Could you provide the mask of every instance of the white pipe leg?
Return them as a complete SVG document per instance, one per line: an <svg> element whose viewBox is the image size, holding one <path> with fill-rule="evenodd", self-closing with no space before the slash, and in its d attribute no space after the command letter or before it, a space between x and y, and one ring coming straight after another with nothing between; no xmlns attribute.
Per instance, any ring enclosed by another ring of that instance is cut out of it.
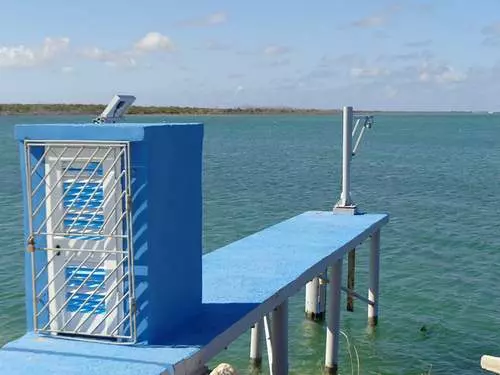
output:
<svg viewBox="0 0 500 375"><path fill-rule="evenodd" d="M255 323L251 330L250 359L252 367L260 367L262 362L262 336L263 326L262 321L258 321L260 322Z"/></svg>
<svg viewBox="0 0 500 375"><path fill-rule="evenodd" d="M270 319L269 315L265 315L263 318L266 345L268 358L269 367L269 371L270 375L273 375L273 366L274 360L273 347L271 333L271 328Z"/></svg>
<svg viewBox="0 0 500 375"><path fill-rule="evenodd" d="M322 273L319 277L315 277L313 280L306 284L305 311L305 314L308 319L316 321L320 321L324 319L325 314L326 302L326 284L320 280L322 279L326 280L327 276L326 269L323 275Z"/></svg>
<svg viewBox="0 0 500 375"><path fill-rule="evenodd" d="M368 305L368 323L371 327L377 325L378 319L378 310L379 288L380 247L380 230L378 230L371 236L370 249L369 272L369 283L368 300L373 303Z"/></svg>
<svg viewBox="0 0 500 375"><path fill-rule="evenodd" d="M271 324L272 350L273 354L272 375L288 375L288 300L286 300L272 312Z"/></svg>
<svg viewBox="0 0 500 375"><path fill-rule="evenodd" d="M333 266L330 278L330 284L328 310L326 343L325 364L325 373L327 374L336 375L338 370L339 340L340 333L341 291L342 263L342 258L337 260Z"/></svg>

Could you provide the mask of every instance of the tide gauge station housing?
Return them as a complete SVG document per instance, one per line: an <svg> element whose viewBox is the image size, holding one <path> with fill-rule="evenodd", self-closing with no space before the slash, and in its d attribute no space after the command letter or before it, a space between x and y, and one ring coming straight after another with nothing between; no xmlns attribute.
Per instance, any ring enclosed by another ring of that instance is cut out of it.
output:
<svg viewBox="0 0 500 375"><path fill-rule="evenodd" d="M26 250L26 303L29 329L36 333L62 336L82 340L106 340L118 343L133 343L162 344L169 331L200 310L201 303L202 207L201 177L203 128L201 124L152 124L114 123L103 120L96 124L76 124L20 125L16 127L16 137L19 142L23 180Z"/></svg>

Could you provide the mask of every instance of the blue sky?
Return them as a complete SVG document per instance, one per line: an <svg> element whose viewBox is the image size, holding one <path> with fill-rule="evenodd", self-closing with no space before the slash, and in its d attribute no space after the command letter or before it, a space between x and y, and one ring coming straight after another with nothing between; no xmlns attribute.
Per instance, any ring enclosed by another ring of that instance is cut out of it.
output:
<svg viewBox="0 0 500 375"><path fill-rule="evenodd" d="M319 0L308 2L296 0L242 1L143 0L126 2L89 0L81 2L57 0L19 0L2 2L2 21L0 25L0 102L57 102L106 103L117 92L137 95L137 104L149 105L234 106L279 106L337 108L346 105L369 109L440 110L500 110L500 0L469 1L465 0L403 1Z"/></svg>

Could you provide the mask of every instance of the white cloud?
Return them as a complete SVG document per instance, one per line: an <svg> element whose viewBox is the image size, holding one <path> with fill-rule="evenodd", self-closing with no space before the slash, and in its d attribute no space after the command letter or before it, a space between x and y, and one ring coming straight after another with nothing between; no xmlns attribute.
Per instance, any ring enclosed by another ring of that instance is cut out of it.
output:
<svg viewBox="0 0 500 375"><path fill-rule="evenodd" d="M44 59L49 59L53 58L62 52L66 50L69 46L70 41L68 37L62 38L53 38L47 37L44 42L41 53Z"/></svg>
<svg viewBox="0 0 500 375"><path fill-rule="evenodd" d="M366 28L371 28L380 27L386 24L387 20L387 18L383 16L372 16L364 18L354 21L351 25L355 27Z"/></svg>
<svg viewBox="0 0 500 375"><path fill-rule="evenodd" d="M263 52L264 52L265 55L274 56L282 55L286 54L290 52L290 48L286 47L287 46L270 45L265 48Z"/></svg>
<svg viewBox="0 0 500 375"><path fill-rule="evenodd" d="M416 41L409 42L407 42L403 45L406 47L413 48L418 48L427 47L431 45L432 43L432 41L428 39L424 40Z"/></svg>
<svg viewBox="0 0 500 375"><path fill-rule="evenodd" d="M231 45L218 42L219 41L210 40L205 43L205 48L212 51L226 51L231 49Z"/></svg>
<svg viewBox="0 0 500 375"><path fill-rule="evenodd" d="M221 24L227 21L227 17L226 13L220 12L218 13L212 14L207 17L206 22L209 25L214 25Z"/></svg>
<svg viewBox="0 0 500 375"><path fill-rule="evenodd" d="M385 8L376 14L373 14L369 16L356 20L351 23L351 26L359 28L378 28L384 26L389 22L393 15L400 11L401 11L401 6L397 4Z"/></svg>
<svg viewBox="0 0 500 375"><path fill-rule="evenodd" d="M53 59L61 54L68 48L70 42L69 38L46 38L41 46L35 47L26 47L25 45L11 46L0 46L0 67L30 67L44 63Z"/></svg>
<svg viewBox="0 0 500 375"><path fill-rule="evenodd" d="M244 90L244 87L242 85L238 85L235 90L235 95L237 95Z"/></svg>
<svg viewBox="0 0 500 375"><path fill-rule="evenodd" d="M219 25L227 22L228 18L227 14L224 12L218 12L206 16L201 18L197 18L181 22L181 25L191 27L203 27Z"/></svg>
<svg viewBox="0 0 500 375"><path fill-rule="evenodd" d="M96 47L86 48L79 52L81 56L89 60L98 61L103 63L109 67L127 67L131 68L139 66L138 59L143 54L161 51L165 51L169 52L173 50L174 46L170 38L158 32L149 32L132 46L131 49L119 51L110 51Z"/></svg>
<svg viewBox="0 0 500 375"><path fill-rule="evenodd" d="M396 97L399 91L398 90L398 89L390 85L386 85L388 86L385 86L385 93L388 98L392 98Z"/></svg>
<svg viewBox="0 0 500 375"><path fill-rule="evenodd" d="M488 25L481 30L482 33L485 37L483 43L487 45L494 45L492 46L500 45L500 22L499 22Z"/></svg>
<svg viewBox="0 0 500 375"><path fill-rule="evenodd" d="M424 63L420 69L418 78L420 82L429 82L441 84L458 83L466 80L467 76L466 74L456 70L454 67L447 65L435 65L428 63Z"/></svg>
<svg viewBox="0 0 500 375"><path fill-rule="evenodd" d="M65 66L61 68L61 72L65 74L69 74L73 73L75 69L73 68L75 67L69 66Z"/></svg>
<svg viewBox="0 0 500 375"><path fill-rule="evenodd" d="M320 61L320 65L324 67L339 66L344 66L361 65L365 63L366 59L362 54L356 53L349 53L341 55L335 57L323 56Z"/></svg>
<svg viewBox="0 0 500 375"><path fill-rule="evenodd" d="M79 52L85 58L95 61L103 62L106 66L113 67L123 66L128 67L133 67L137 66L136 60L129 51L121 52L116 52L108 51L101 49L97 47L92 47Z"/></svg>
<svg viewBox="0 0 500 375"><path fill-rule="evenodd" d="M268 66L273 67L281 67L288 66L292 63L291 59L287 58L282 58L284 59L273 60L275 61L270 62Z"/></svg>
<svg viewBox="0 0 500 375"><path fill-rule="evenodd" d="M122 59L105 61L105 65L111 67L116 67L120 66L129 67L136 67L137 65L137 61L133 58L124 58Z"/></svg>
<svg viewBox="0 0 500 375"><path fill-rule="evenodd" d="M134 48L138 51L143 52L166 51L173 51L174 46L170 38L158 32L149 32L135 44Z"/></svg>
<svg viewBox="0 0 500 375"><path fill-rule="evenodd" d="M91 60L104 61L110 59L112 54L97 47L91 47L93 48L88 48L83 50L81 53L83 56Z"/></svg>
<svg viewBox="0 0 500 375"><path fill-rule="evenodd" d="M389 74L389 71L386 69L374 67L368 68L364 67L366 68L352 68L350 71L350 75L357 78L370 78L383 76Z"/></svg>
<svg viewBox="0 0 500 375"><path fill-rule="evenodd" d="M22 45L15 47L0 47L0 67L22 67L31 66L35 64L36 60L35 54L33 50Z"/></svg>

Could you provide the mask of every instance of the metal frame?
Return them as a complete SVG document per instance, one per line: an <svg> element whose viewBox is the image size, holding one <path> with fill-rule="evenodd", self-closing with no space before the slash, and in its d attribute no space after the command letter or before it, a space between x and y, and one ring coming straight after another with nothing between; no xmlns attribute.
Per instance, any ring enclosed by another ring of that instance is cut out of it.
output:
<svg viewBox="0 0 500 375"><path fill-rule="evenodd" d="M136 339L136 323L131 204L130 147L129 142L103 141L36 141L26 140L24 144L26 188L28 216L28 250L31 254L31 274L34 331L38 333L70 335L73 339L91 340L106 338L119 343L134 343ZM79 292L86 289L87 293L78 295L81 299L77 308L69 313L66 308ZM37 260L37 253L44 251L48 260L41 266ZM32 153L35 148L40 148L41 156L36 163L32 163ZM105 276L93 281L91 277L104 268ZM98 214L103 217L102 223L96 229L94 220ZM90 269L88 273L78 279L75 275L82 269ZM74 271L62 279L69 263ZM97 314L99 308L109 303L112 307ZM99 192L102 196L96 206L92 200ZM91 300L96 296L100 297L97 304L91 305ZM64 246L53 246L56 239L63 242ZM70 199L69 193L74 187L76 192ZM103 175L96 177L97 170L101 168ZM77 286L68 291L68 287L76 282ZM62 186L68 177L67 189ZM81 194L89 187L91 193ZM104 331L96 332L104 324ZM43 322L42 314L49 316ZM110 315L113 323L108 327ZM60 167L63 161L68 164L64 167ZM56 259L62 253L64 257ZM81 207L74 204L78 201ZM53 306L57 306L55 313Z"/></svg>
<svg viewBox="0 0 500 375"><path fill-rule="evenodd" d="M340 213L357 214L357 209L356 205L352 200L350 192L351 188L351 162L353 157L355 156L366 129L372 128L374 121L373 116L366 116L357 119L353 128L353 121L354 117L353 112L353 107L349 106L343 107L343 117L342 166L341 195L339 200L334 207L334 211ZM356 142L354 139L357 137Z"/></svg>

